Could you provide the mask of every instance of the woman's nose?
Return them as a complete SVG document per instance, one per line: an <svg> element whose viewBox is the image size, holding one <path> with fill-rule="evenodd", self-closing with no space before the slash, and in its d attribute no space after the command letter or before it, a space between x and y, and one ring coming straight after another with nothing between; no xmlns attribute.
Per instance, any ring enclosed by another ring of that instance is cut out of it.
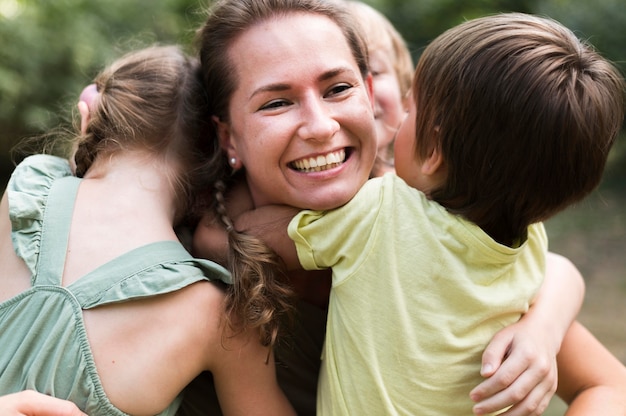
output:
<svg viewBox="0 0 626 416"><path fill-rule="evenodd" d="M298 132L302 139L309 140L325 141L330 139L340 130L340 123L334 117L327 105L320 99L309 99L302 105L302 118L300 127Z"/></svg>

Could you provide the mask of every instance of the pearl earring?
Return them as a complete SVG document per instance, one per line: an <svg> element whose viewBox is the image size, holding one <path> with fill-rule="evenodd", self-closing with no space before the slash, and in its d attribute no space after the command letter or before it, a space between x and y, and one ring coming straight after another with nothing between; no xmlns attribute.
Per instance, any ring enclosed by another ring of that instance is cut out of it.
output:
<svg viewBox="0 0 626 416"><path fill-rule="evenodd" d="M229 161L230 165L234 167L236 165L237 161L238 160L234 157L231 157Z"/></svg>

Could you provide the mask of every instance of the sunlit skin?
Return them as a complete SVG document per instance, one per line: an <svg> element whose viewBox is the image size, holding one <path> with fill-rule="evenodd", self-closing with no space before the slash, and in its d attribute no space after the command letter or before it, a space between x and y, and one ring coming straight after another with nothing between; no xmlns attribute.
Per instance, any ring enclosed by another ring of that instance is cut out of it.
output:
<svg viewBox="0 0 626 416"><path fill-rule="evenodd" d="M325 209L340 206L350 200L367 179L376 155L376 142L373 111L371 75L364 80L348 45L339 27L331 20L321 15L291 14L283 17L255 25L237 38L228 51L238 82L230 103L228 121L217 121L220 140L229 158L236 158L235 168L245 167L248 184L255 207L271 204L285 204L300 208Z"/></svg>

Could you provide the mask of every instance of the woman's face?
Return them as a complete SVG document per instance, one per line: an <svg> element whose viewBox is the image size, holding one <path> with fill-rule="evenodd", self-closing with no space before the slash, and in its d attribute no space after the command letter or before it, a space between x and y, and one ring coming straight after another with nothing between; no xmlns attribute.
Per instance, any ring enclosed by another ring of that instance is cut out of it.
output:
<svg viewBox="0 0 626 416"><path fill-rule="evenodd" d="M370 56L370 67L373 77L373 86L375 106L376 133L379 153L384 151L391 143L396 133L398 128L406 115L405 105L400 88L399 82L394 68L386 50L379 48L371 51Z"/></svg>
<svg viewBox="0 0 626 416"><path fill-rule="evenodd" d="M371 77L364 81L346 40L338 26L331 20L321 15L294 13L253 26L236 39L228 51L234 69L237 86L229 105L229 122L217 122L221 142L229 157L237 159L236 167L243 165L255 205L286 204L300 208L327 209L339 206L350 200L367 179L375 158L376 150L375 130L371 94Z"/></svg>

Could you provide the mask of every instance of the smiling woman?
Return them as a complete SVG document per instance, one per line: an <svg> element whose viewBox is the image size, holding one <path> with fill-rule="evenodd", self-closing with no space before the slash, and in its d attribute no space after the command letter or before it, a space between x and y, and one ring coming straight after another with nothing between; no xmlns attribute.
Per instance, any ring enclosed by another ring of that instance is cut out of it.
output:
<svg viewBox="0 0 626 416"><path fill-rule="evenodd" d="M323 209L345 204L368 177L376 154L376 146L371 94L371 78L364 78L347 41L336 42L343 37L340 29L328 17L308 14L294 14L258 23L242 34L233 42L227 53L238 80L237 87L231 98L227 117L216 117L220 141L229 158L235 160L234 168L245 167L245 175L255 207L280 202L290 205ZM308 52L316 56L315 60L302 59Z"/></svg>

